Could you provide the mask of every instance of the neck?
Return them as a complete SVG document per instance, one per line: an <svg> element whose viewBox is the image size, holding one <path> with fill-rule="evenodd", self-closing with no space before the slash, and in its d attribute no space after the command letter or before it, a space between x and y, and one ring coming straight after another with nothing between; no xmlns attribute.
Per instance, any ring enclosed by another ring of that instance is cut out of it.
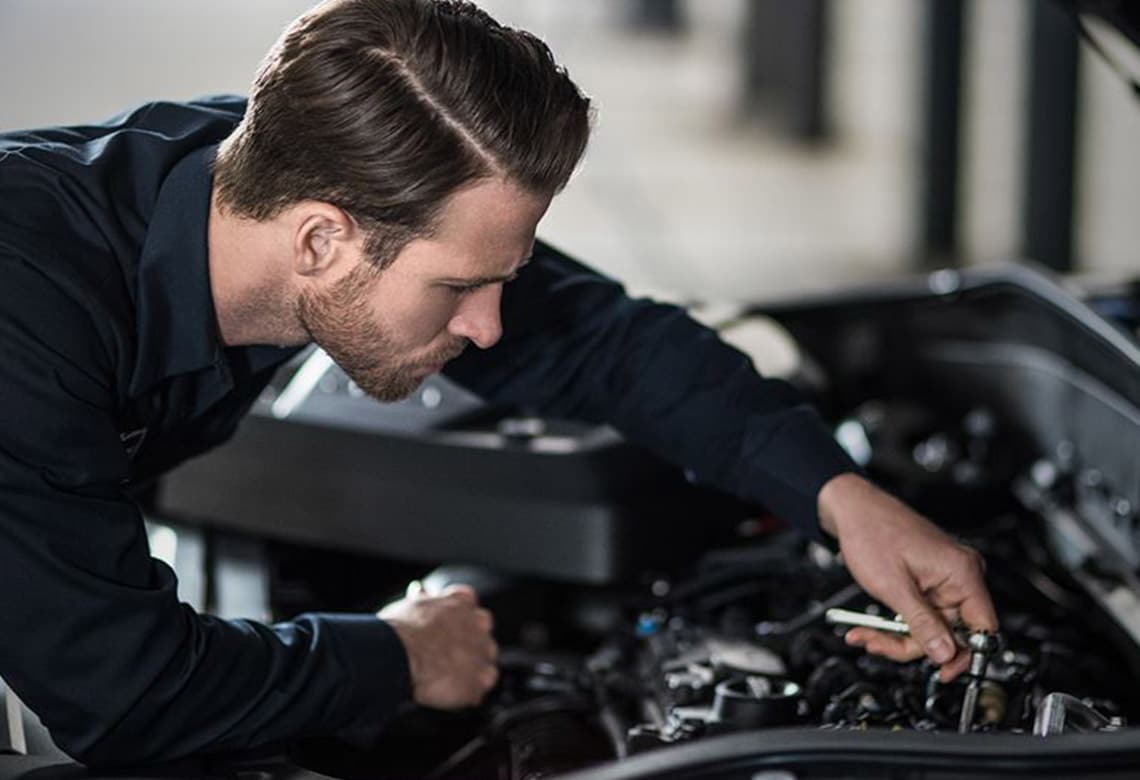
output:
<svg viewBox="0 0 1140 780"><path fill-rule="evenodd" d="M265 344L280 346L306 343L307 337L296 321L284 271L274 263L274 258L281 256L273 220L263 222L239 217L220 207L216 190L212 193L208 229L208 265L211 291L220 339L225 346Z"/></svg>

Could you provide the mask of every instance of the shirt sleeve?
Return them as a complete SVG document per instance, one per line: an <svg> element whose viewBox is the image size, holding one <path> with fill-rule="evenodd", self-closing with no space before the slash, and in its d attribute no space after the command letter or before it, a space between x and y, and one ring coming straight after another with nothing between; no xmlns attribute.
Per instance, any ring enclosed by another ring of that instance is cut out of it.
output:
<svg viewBox="0 0 1140 780"><path fill-rule="evenodd" d="M299 735L324 735L382 725L409 695L407 661L399 639L387 624L370 615L308 615L274 626L202 616L177 600L175 576L168 567L150 557L141 514L122 492L130 466L114 421L113 344L103 343L95 321L82 305L20 261L0 256L3 290L0 301L0 603L0 675L43 721L60 747L84 763L102 765L170 759L200 751L244 748Z"/></svg>
<svg viewBox="0 0 1140 780"><path fill-rule="evenodd" d="M504 337L499 344L485 351L468 349L445 373L491 401L519 404L551 416L611 424L625 436L685 470L698 482L759 504L810 536L818 533L817 496L823 485L836 475L857 470L814 408L786 381L759 376L748 356L723 342L714 331L697 323L679 307L628 297L621 285L539 242L531 261L504 290L502 308Z"/></svg>

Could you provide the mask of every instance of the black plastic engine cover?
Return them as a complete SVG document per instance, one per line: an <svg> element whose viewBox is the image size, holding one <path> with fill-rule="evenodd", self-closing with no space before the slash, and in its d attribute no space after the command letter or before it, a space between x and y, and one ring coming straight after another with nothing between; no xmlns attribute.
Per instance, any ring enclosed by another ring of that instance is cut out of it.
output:
<svg viewBox="0 0 1140 780"><path fill-rule="evenodd" d="M682 561L730 529L746 510L732 501L688 484L681 472L623 440L610 429L533 421L553 434L533 436L502 435L500 421L465 406L463 413L474 421L468 426L433 427L413 405L385 405L334 390L312 395L294 415L277 419L260 403L229 444L172 472L161 484L157 507L161 515L270 538L430 563L445 561L484 564L506 573L533 574L561 581L605 584Z"/></svg>

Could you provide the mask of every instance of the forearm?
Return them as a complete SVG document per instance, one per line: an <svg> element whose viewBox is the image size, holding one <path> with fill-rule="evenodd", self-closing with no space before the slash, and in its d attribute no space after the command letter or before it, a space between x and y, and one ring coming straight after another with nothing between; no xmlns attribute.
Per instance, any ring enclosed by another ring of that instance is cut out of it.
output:
<svg viewBox="0 0 1140 780"><path fill-rule="evenodd" d="M156 669L152 685L112 724L106 716L89 721L81 734L72 734L64 748L89 765L115 765L166 760L197 753L248 748L302 736L329 736L346 729L379 729L409 697L406 663L400 643L386 624L372 616L311 616L271 627L243 621L225 622L195 615L190 621L197 624L184 648L173 654L161 669Z"/></svg>
<svg viewBox="0 0 1140 780"><path fill-rule="evenodd" d="M619 285L545 248L504 297L504 342L486 353L471 350L448 370L455 378L492 400L522 404L548 415L611 423L628 437L690 472L698 481L763 505L809 533L815 532L817 493L828 480L856 468L839 447L814 409L787 382L759 377L748 357L728 345L677 307L628 298Z"/></svg>
<svg viewBox="0 0 1140 780"><path fill-rule="evenodd" d="M379 726L408 695L406 660L398 639L388 626L373 616L315 616L273 627L200 615L178 602L174 572L149 556L141 519L136 509L110 488L91 486L49 490L28 466L0 454L0 637L0 673L21 698L41 718L60 747L83 762L102 765L166 760L198 752L246 747L304 734L331 734L348 727Z"/></svg>
<svg viewBox="0 0 1140 780"><path fill-rule="evenodd" d="M4 674L8 682L43 720L63 750L87 764L112 765L167 760L199 752L246 748L301 735L332 735L345 728L379 728L409 696L406 661L400 642L388 625L373 616L308 616L272 627L245 621L226 621L199 615L174 601L171 579L141 590L121 589L113 605L107 601L107 588L94 582L86 594L73 594L67 607L47 605L66 590L66 584L41 588L28 608L5 603L0 628L5 636L19 638L17 652L4 655Z"/></svg>

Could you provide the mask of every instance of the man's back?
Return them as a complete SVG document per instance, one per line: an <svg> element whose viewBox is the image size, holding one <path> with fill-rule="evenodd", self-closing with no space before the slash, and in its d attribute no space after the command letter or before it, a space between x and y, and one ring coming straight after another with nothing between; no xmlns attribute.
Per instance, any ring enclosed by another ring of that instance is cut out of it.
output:
<svg viewBox="0 0 1140 780"><path fill-rule="evenodd" d="M377 723L407 695L403 651L388 626L376 619L311 617L275 629L199 616L177 602L174 574L149 556L141 516L124 491L228 437L275 368L296 351L266 347L227 349L218 341L207 267L207 230L214 145L234 128L245 105L238 99L221 99L193 104L150 104L104 124L0 135L0 315L5 360L0 365L0 630L0 673L43 720L62 747L87 761L117 761L186 754L202 746L235 747L306 731L329 731L361 721ZM366 660L393 671L372 690L338 691L335 678L352 679L351 667Z"/></svg>

